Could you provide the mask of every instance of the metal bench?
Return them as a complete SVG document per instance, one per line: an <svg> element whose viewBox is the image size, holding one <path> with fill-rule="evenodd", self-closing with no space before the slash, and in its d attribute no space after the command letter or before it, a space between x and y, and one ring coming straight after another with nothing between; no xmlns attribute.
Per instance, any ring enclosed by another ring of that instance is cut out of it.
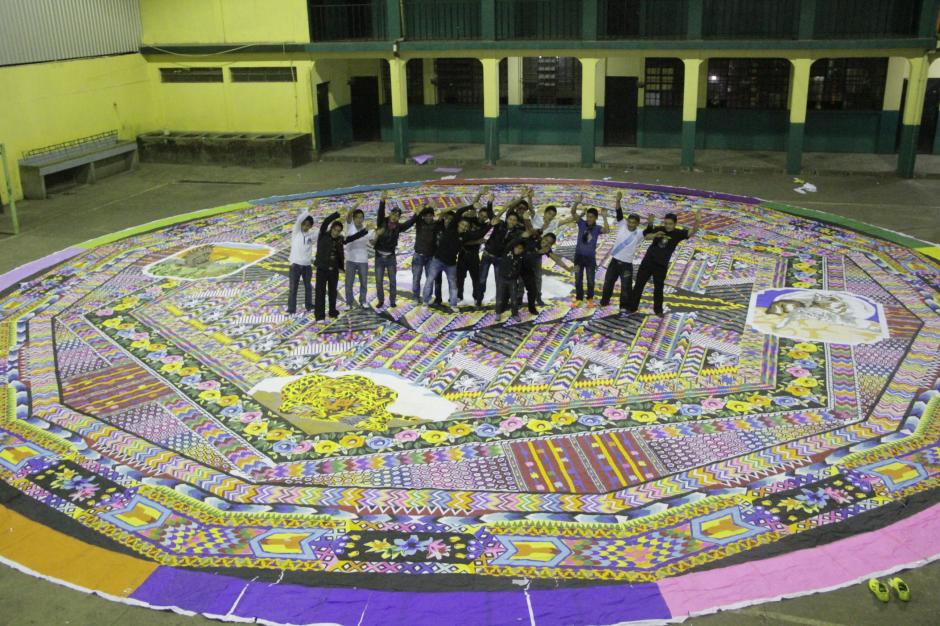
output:
<svg viewBox="0 0 940 626"><path fill-rule="evenodd" d="M79 184L94 183L97 179L116 172L134 169L138 162L136 141L119 141L116 130L25 152L19 162L20 176L24 197L28 199L43 199L47 198L46 176L74 170L74 181Z"/></svg>

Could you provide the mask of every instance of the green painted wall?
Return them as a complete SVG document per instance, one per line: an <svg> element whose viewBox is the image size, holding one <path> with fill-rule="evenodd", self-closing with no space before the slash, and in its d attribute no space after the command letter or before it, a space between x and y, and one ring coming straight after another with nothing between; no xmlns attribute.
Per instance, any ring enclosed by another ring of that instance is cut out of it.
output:
<svg viewBox="0 0 940 626"><path fill-rule="evenodd" d="M808 111L805 129L804 152L854 152L858 153L893 152L898 118L879 112ZM788 112L717 109L700 109L696 130L696 149L787 150ZM500 111L499 138L500 144L537 144L582 145L579 107L550 107L504 106ZM484 128L482 107L441 104L437 105L410 105L409 110L409 134L412 141L440 143L484 143ZM638 146L645 148L681 148L682 121L680 108L644 107L638 111ZM392 123L390 106L382 106L382 141L392 141ZM604 138L603 107L599 107L594 130L596 145L602 147ZM338 134L338 109L332 111L335 143L346 135ZM940 152L940 133L935 147Z"/></svg>
<svg viewBox="0 0 940 626"><path fill-rule="evenodd" d="M352 126L352 114L350 105L344 105L330 111L330 123L332 135L332 140L334 147L345 145L351 143L353 139Z"/></svg>
<svg viewBox="0 0 940 626"><path fill-rule="evenodd" d="M714 149L761 150L785 150L789 119L789 113L785 110L765 111L761 110L721 109L698 109L698 126L700 135L698 148Z"/></svg>
<svg viewBox="0 0 940 626"><path fill-rule="evenodd" d="M882 116L880 111L808 111L805 125L804 152L842 152L873 153L879 150L879 134ZM892 144L897 127L890 129Z"/></svg>
<svg viewBox="0 0 940 626"><path fill-rule="evenodd" d="M580 107L536 107L514 106L501 108L499 122L499 141L504 144L547 144L580 145L581 141ZM439 104L435 105L409 105L409 136L412 141L426 142L484 143L483 107ZM389 106L383 106L381 112L383 141L392 141L391 111Z"/></svg>
<svg viewBox="0 0 940 626"><path fill-rule="evenodd" d="M881 111L879 114L878 137L876 151L878 153L892 153L896 152L898 133L901 120L901 115L899 111Z"/></svg>
<svg viewBox="0 0 940 626"><path fill-rule="evenodd" d="M639 147L652 148L677 148L681 147L682 113L681 108L643 107L639 117L640 131L637 138L643 137Z"/></svg>

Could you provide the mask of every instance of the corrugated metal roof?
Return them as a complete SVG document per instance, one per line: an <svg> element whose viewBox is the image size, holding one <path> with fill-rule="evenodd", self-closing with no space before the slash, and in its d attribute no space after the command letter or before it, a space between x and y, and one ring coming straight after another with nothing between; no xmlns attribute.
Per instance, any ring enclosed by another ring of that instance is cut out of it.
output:
<svg viewBox="0 0 940 626"><path fill-rule="evenodd" d="M0 0L0 65L20 64L135 52L140 48L141 32L139 0Z"/></svg>

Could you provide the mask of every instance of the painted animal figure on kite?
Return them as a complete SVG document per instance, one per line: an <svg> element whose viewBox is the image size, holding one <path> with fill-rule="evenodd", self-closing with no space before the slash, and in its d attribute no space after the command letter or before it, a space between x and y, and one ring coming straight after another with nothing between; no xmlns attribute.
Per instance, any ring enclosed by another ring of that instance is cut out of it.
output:
<svg viewBox="0 0 940 626"><path fill-rule="evenodd" d="M407 422L417 422L422 420L389 412L388 407L397 400L397 392L387 387L382 386L363 376L353 375L334 377L319 375L308 375L287 384L281 391L281 403L279 411L314 420L329 422L341 422L371 431L386 431L392 419Z"/></svg>

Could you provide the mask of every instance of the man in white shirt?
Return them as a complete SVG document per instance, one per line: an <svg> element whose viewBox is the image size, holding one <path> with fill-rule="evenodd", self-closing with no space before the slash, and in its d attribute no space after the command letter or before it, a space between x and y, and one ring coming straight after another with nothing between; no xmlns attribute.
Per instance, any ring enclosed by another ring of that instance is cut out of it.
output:
<svg viewBox="0 0 940 626"><path fill-rule="evenodd" d="M538 231L538 236L543 236L551 234L557 237L557 233L560 227L559 221L557 218L557 208L553 205L547 205L540 216L530 204L528 209L532 212L530 223L533 230ZM541 262L542 258L540 255L534 265L536 293L537 294L536 303L537 306L545 306L542 297L542 269Z"/></svg>
<svg viewBox="0 0 940 626"><path fill-rule="evenodd" d="M358 276L359 281L359 307L368 309L367 290L368 262L368 241L365 236L346 244L345 249L346 260L345 265L345 298L348 309L352 309L355 305L353 295L354 280ZM346 236L351 237L364 229L369 230L364 221L364 214L358 203L347 212L346 219Z"/></svg>
<svg viewBox="0 0 940 626"><path fill-rule="evenodd" d="M621 283L619 308L621 312L627 311L632 292L633 264L637 246L644 238L643 232L638 229L640 218L637 214L630 214L625 220L621 205L622 197L622 192L618 192L616 199L616 217L617 221L616 240L611 253L611 258L606 272L601 301L601 306L609 305L618 278Z"/></svg>
<svg viewBox="0 0 940 626"><path fill-rule="evenodd" d="M303 280L305 295L305 307L308 312L313 309L311 281L313 246L316 241L316 236L311 231L314 221L308 209L301 209L292 229L290 256L289 283L290 287L287 313L291 315L296 314L297 296L300 281ZM314 210L318 205L318 203L314 205Z"/></svg>

